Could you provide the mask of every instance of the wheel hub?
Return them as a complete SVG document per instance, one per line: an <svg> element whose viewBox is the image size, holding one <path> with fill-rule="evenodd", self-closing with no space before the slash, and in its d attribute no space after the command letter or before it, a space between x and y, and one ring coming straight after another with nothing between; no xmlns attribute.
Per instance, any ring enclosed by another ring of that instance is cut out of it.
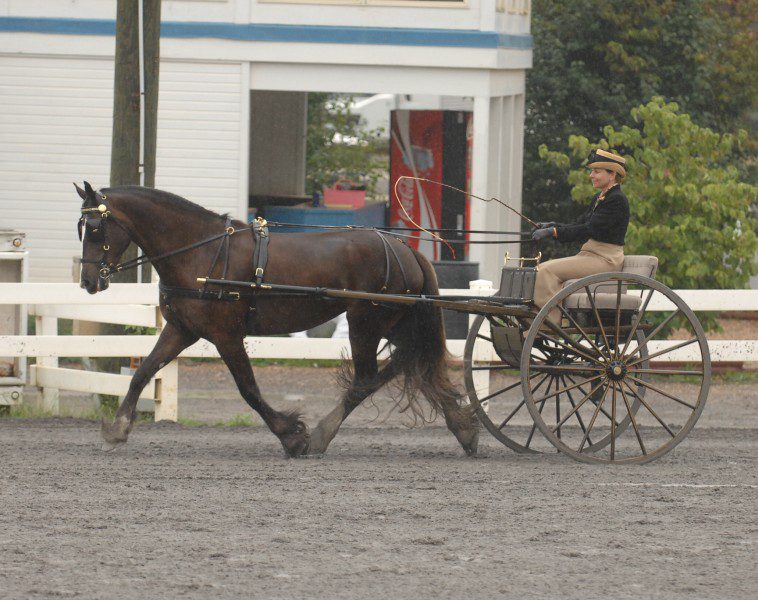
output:
<svg viewBox="0 0 758 600"><path fill-rule="evenodd" d="M616 360L611 361L606 370L607 376L611 379L615 381L623 380L627 372L626 366L623 362Z"/></svg>

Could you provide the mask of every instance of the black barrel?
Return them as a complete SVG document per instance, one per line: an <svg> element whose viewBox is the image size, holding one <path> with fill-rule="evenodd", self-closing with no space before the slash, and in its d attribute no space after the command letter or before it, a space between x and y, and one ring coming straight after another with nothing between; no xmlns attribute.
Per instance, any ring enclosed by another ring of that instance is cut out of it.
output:
<svg viewBox="0 0 758 600"><path fill-rule="evenodd" d="M433 262L440 288L459 289L469 289L469 282L479 278L479 262L473 262L450 260L442 260ZM459 313L454 311L444 310L443 314L446 333L448 339L466 339L468 331L469 314Z"/></svg>

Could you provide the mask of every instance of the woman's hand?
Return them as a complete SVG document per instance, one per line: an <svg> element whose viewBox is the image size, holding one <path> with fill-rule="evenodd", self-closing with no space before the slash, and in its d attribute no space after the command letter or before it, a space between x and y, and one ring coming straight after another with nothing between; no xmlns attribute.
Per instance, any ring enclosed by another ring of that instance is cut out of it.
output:
<svg viewBox="0 0 758 600"><path fill-rule="evenodd" d="M550 227L540 228L533 231L532 236L532 240L536 242L548 237L553 237L555 231L554 227Z"/></svg>
<svg viewBox="0 0 758 600"><path fill-rule="evenodd" d="M533 231L537 229L551 228L556 226L556 222L540 222L536 223L536 226Z"/></svg>

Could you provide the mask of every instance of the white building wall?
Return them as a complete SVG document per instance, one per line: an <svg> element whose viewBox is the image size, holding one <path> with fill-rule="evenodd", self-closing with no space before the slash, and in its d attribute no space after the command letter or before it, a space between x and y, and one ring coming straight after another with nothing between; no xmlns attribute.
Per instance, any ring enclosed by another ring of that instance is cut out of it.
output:
<svg viewBox="0 0 758 600"><path fill-rule="evenodd" d="M96 187L107 187L109 181L113 94L113 61L105 58L0 56L0 226L25 232L30 255L30 281L71 281L72 257L80 255L80 246L75 232L76 218L81 202L71 183L87 180ZM240 171L246 159L247 134L239 125L247 122L245 100L248 87L241 64L162 62L156 184L215 210L243 218L247 199L246 172Z"/></svg>

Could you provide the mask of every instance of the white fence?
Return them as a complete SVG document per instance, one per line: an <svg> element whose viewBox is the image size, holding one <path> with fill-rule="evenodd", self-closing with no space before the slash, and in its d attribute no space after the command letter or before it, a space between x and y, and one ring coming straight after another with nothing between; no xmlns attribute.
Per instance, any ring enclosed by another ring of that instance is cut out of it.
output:
<svg viewBox="0 0 758 600"><path fill-rule="evenodd" d="M44 409L58 412L58 389L123 396L128 390L130 376L58 367L59 357L145 357L157 342L158 335L58 335L58 318L162 328L163 322L157 304L158 291L156 284L112 284L107 292L90 296L76 284L40 283L0 283L0 304L28 305L29 311L36 319L36 335L0 336L0 355L36 357L36 364L29 367L29 384L41 387ZM247 337L245 343L249 357L259 358L338 359L351 351L347 339L268 337ZM676 290L694 311L758 311L758 290ZM143 391L140 397L155 400L155 420L176 420L178 412L178 364L175 360L161 370ZM758 340L713 340L709 343L712 361L758 361ZM202 339L181 353L180 357L219 357L216 348ZM443 294L465 295L487 295L494 292L489 281L472 282L471 290L442 290ZM465 341L448 340L448 349L454 357L462 357ZM691 360L691 347L673 351L668 360L682 361ZM668 310L664 298L654 295L648 310ZM655 351L675 342L659 342L651 351Z"/></svg>

